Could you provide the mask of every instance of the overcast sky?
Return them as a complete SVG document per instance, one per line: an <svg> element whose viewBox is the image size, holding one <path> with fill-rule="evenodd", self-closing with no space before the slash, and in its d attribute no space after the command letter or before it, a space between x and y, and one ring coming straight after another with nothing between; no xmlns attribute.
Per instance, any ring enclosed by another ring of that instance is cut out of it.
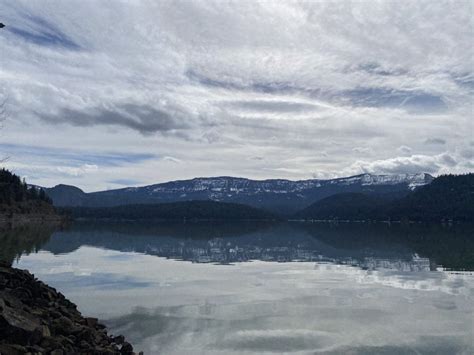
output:
<svg viewBox="0 0 474 355"><path fill-rule="evenodd" d="M5 165L35 184L50 186L60 183L72 184L90 191L205 176L231 175L253 178L328 178L369 172L382 174L425 172L435 175L448 172L459 173L474 170L473 74L473 1L369 1L354 3L345 2L241 1L34 1L0 0L0 22L7 24L0 32L0 94L6 102L6 119L0 132L0 153L10 158Z"/></svg>

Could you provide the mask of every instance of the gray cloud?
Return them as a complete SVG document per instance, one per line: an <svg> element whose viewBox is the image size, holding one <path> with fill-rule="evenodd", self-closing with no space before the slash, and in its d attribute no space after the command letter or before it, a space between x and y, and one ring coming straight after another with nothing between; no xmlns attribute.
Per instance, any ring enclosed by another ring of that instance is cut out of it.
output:
<svg viewBox="0 0 474 355"><path fill-rule="evenodd" d="M295 83L291 81L275 81L271 80L265 81L258 81L255 79L250 78L244 81L240 78L226 75L223 77L214 72L208 73L201 73L190 68L185 74L188 79L192 82L209 87L226 89L234 91L239 91L270 94L293 94L297 93L306 95L312 97L320 96L322 93L321 89L312 87L307 87L295 85Z"/></svg>
<svg viewBox="0 0 474 355"><path fill-rule="evenodd" d="M61 109L59 113L52 115L41 114L40 117L45 121L51 123L68 123L77 126L113 125L126 127L137 131L145 135L158 132L166 132L174 130L180 130L192 127L191 122L185 120L186 115L183 111L176 110L172 113L146 105L141 106L133 104L124 104L110 109L99 107L87 110L76 110L67 108Z"/></svg>
<svg viewBox="0 0 474 355"><path fill-rule="evenodd" d="M368 162L369 161L358 161L353 164L349 170L353 172L362 172L388 174L419 173L424 172L434 174L444 173L461 168L467 163L466 159L447 152L441 154L432 156L428 155L415 155L391 158L387 159Z"/></svg>
<svg viewBox="0 0 474 355"><path fill-rule="evenodd" d="M23 27L18 27L14 25L7 26L7 31L20 38L31 43L42 46L61 47L66 49L77 50L81 48L79 44L76 43L65 34L58 28L56 26L45 19L37 16L33 16L23 16L27 21Z"/></svg>
<svg viewBox="0 0 474 355"><path fill-rule="evenodd" d="M380 64L375 62L372 62L368 63L364 63L360 64L355 68L358 70L364 71L370 74L376 75L389 76L396 76L408 74L408 70L401 68L385 68ZM349 72L353 70L352 68L349 68L348 71Z"/></svg>
<svg viewBox="0 0 474 355"><path fill-rule="evenodd" d="M446 140L441 138L437 138L438 137L434 138L427 138L424 142L425 144L436 145L444 145L446 144Z"/></svg>
<svg viewBox="0 0 474 355"><path fill-rule="evenodd" d="M370 87L372 88L359 88L347 91L342 94L342 98L347 97L351 103L357 106L382 107L401 108L413 113L440 113L445 112L448 108L442 96L423 92L419 92L382 88Z"/></svg>
<svg viewBox="0 0 474 355"><path fill-rule="evenodd" d="M272 101L256 100L254 101L237 101L229 103L225 106L233 108L252 112L257 111L257 112L272 113L296 113L316 111L321 108L317 105L306 103L293 102L285 101Z"/></svg>
<svg viewBox="0 0 474 355"><path fill-rule="evenodd" d="M400 146L397 150L398 151L401 153L406 154L410 154L412 151L413 150L409 147L405 145Z"/></svg>
<svg viewBox="0 0 474 355"><path fill-rule="evenodd" d="M242 175L255 178L308 178L315 170L319 176L332 177L366 170L392 172L424 170L430 172L465 172L471 169L469 145L472 140L472 97L473 89L472 50L472 7L469 2L416 0L406 7L390 2L348 2L344 7L336 2L224 2L220 0L172 2L117 2L87 1L79 3L0 0L6 30L0 32L2 94L8 97L8 117L4 124L2 143L37 145L42 141L58 151L67 151L71 146L82 147L101 155L117 148L140 156L153 152L158 159L137 160L132 171L123 164L108 164L62 161L60 165L73 174L88 170L81 178L69 178L63 182L76 183L90 190L106 188L116 177L151 182L206 175ZM30 150L8 162L11 168L42 172L39 184L54 185L57 158L46 153L39 163L40 149L36 154ZM162 157L178 157L184 163L176 165ZM442 146L449 156L434 155ZM86 164L97 165L100 169L92 171ZM264 157L260 161L248 157Z"/></svg>

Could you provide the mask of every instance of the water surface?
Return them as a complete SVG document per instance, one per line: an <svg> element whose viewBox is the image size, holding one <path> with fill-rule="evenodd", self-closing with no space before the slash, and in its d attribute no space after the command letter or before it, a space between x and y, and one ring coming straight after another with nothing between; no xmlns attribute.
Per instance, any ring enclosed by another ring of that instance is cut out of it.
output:
<svg viewBox="0 0 474 355"><path fill-rule="evenodd" d="M473 339L474 243L472 226L353 224L186 223L159 224L135 223L88 223L75 223L70 229L59 231L37 228L4 233L0 239L1 258L15 260L15 266L28 269L45 282L57 288L78 305L83 314L100 317L114 334L124 334L138 349L150 354L260 354L264 353L323 354L471 354L474 350Z"/></svg>

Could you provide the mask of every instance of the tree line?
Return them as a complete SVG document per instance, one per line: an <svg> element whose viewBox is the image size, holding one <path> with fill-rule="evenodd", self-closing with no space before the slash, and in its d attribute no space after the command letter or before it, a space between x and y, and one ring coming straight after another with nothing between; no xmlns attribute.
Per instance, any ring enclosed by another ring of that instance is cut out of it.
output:
<svg viewBox="0 0 474 355"><path fill-rule="evenodd" d="M445 175L437 177L430 184L420 187L403 197L397 197L379 194L348 193L332 195L313 204L296 214L294 218L328 220L390 220L401 221L405 220L414 221L474 221L474 173L459 175Z"/></svg>
<svg viewBox="0 0 474 355"><path fill-rule="evenodd" d="M34 201L42 201L52 205L52 200L48 197L43 189L28 185L25 180L14 174L3 167L0 171L0 204L7 205L13 205L25 202Z"/></svg>

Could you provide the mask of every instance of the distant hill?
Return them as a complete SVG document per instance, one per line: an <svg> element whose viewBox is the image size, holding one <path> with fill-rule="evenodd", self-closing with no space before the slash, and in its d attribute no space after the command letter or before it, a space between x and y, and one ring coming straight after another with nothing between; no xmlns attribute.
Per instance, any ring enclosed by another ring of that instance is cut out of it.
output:
<svg viewBox="0 0 474 355"><path fill-rule="evenodd" d="M50 198L46 194L43 189L29 186L16 175L5 169L0 169L0 219L4 220L10 216L14 215L45 214L56 214Z"/></svg>
<svg viewBox="0 0 474 355"><path fill-rule="evenodd" d="M134 204L151 204L198 200L209 200L244 204L282 214L289 215L317 201L334 194L351 192L371 194L397 194L401 196L412 190L431 182L434 178L428 174L415 174L381 175L364 174L350 177L326 180L315 179L294 181L280 179L264 180L254 180L232 177L198 178L189 180L175 181L141 187L132 187L114 190L86 193L74 186L60 185L45 189L46 193L51 197L55 206L68 207L107 207Z"/></svg>
<svg viewBox="0 0 474 355"><path fill-rule="evenodd" d="M77 187L68 185L61 184L51 188L44 189L53 202L55 206L82 206L87 198L87 194Z"/></svg>
<svg viewBox="0 0 474 355"><path fill-rule="evenodd" d="M351 193L337 194L321 200L300 211L294 215L294 218L303 219L330 220L397 220L430 221L452 220L459 221L474 221L474 174L467 174L463 175L445 175L434 179L432 183L421 187L401 198L394 198L394 195L371 195L359 193Z"/></svg>
<svg viewBox="0 0 474 355"><path fill-rule="evenodd" d="M380 209L386 208L384 207L391 199L383 195L356 193L343 193L330 196L319 201L300 211L293 216L296 218L326 220L331 220L335 219L342 220L358 220L367 219L369 215L373 219L375 219L380 215Z"/></svg>
<svg viewBox="0 0 474 355"><path fill-rule="evenodd" d="M194 220L272 220L276 218L272 213L244 205L232 203L227 203L212 201L186 201L181 202L158 204L145 204L129 205L110 207L77 207L63 208L62 210L70 215L74 218L124 220L181 220L185 219Z"/></svg>
<svg viewBox="0 0 474 355"><path fill-rule="evenodd" d="M397 200L390 204L387 212L389 216L395 219L401 219L408 218L415 221L422 220L438 220L447 219L461 221L474 221L474 173L462 175L446 175L438 177L429 185L425 186L401 199Z"/></svg>

